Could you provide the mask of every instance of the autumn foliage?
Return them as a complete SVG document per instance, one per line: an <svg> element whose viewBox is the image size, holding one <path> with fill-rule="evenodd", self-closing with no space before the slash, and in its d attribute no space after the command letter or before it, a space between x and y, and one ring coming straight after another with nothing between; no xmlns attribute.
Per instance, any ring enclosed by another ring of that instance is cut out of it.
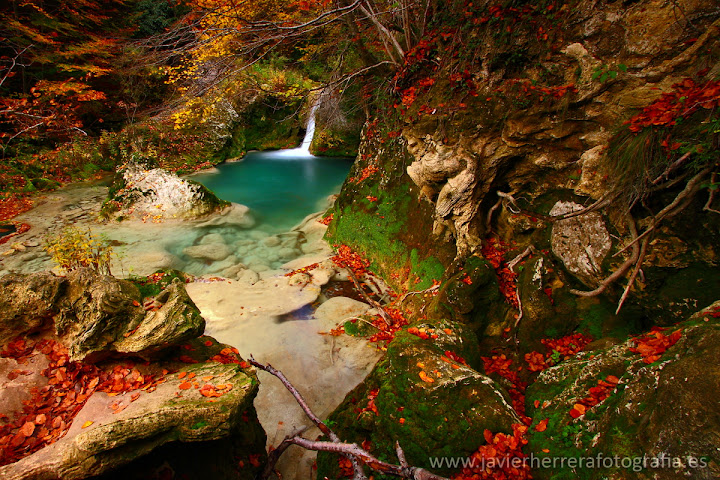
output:
<svg viewBox="0 0 720 480"><path fill-rule="evenodd" d="M646 107L641 112L626 122L631 132L638 132L647 127L656 126L673 126L681 119L686 118L703 109L709 111L720 106L720 81L708 81L704 83L698 83L689 77L672 86L672 91L662 94L660 98L656 100Z"/></svg>
<svg viewBox="0 0 720 480"><path fill-rule="evenodd" d="M127 407L128 403L137 400L142 392L150 393L166 379L142 373L132 361L104 370L92 364L70 361L67 348L57 342L47 339L34 343L19 337L7 345L0 356L15 359L20 365L25 364L29 356L40 353L47 357L49 365L42 373L48 380L46 387L32 389L30 399L24 402L23 411L13 420L8 419L6 424L0 426L0 466L12 463L56 441L65 435L77 414L83 407L88 398L96 391L104 392L111 396L133 392L125 402L115 402L110 406L115 414ZM10 373L10 378L31 373L22 369L17 369Z"/></svg>

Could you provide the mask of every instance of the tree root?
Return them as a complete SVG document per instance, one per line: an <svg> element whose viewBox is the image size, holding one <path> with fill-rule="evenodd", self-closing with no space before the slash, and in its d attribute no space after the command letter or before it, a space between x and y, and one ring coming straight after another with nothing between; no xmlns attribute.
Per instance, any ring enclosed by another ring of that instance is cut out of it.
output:
<svg viewBox="0 0 720 480"><path fill-rule="evenodd" d="M449 480L444 477L438 476L422 468L410 466L400 445L396 441L396 451L400 465L391 464L378 459L356 444L342 442L332 430L314 414L298 391L282 373L270 365L264 365L258 362L251 356L248 361L252 365L277 377L290 392L308 417L331 441L309 440L301 436L305 429L297 431L284 439L268 456L268 461L258 480L267 480L273 473L277 462L286 449L292 445L297 445L308 450L333 452L343 455L353 463L354 473L353 480L367 480L363 464L375 471L387 475L391 475L411 480Z"/></svg>
<svg viewBox="0 0 720 480"><path fill-rule="evenodd" d="M720 211L710 208L714 200L717 189L709 188L709 196L707 201L703 208L703 211L708 211L713 213L720 214ZM716 173L713 172L711 176L711 184L714 185L716 184Z"/></svg>

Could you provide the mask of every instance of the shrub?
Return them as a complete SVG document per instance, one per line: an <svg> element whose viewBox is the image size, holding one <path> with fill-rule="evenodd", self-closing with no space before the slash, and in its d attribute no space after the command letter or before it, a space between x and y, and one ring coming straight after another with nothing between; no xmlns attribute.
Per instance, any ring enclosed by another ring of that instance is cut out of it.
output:
<svg viewBox="0 0 720 480"><path fill-rule="evenodd" d="M74 227L64 229L59 235L48 237L45 249L51 256L52 260L68 272L81 267L88 267L100 274L112 275L110 268L111 259L113 254L112 247L105 238L95 236L88 228L86 232Z"/></svg>

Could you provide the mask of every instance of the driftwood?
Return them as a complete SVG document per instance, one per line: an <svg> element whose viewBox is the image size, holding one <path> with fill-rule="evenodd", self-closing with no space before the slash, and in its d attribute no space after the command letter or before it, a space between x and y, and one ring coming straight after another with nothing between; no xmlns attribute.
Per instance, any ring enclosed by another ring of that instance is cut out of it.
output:
<svg viewBox="0 0 720 480"><path fill-rule="evenodd" d="M422 468L412 466L407 463L404 452L396 441L396 451L399 461L399 465L388 463L378 459L356 444L343 442L332 430L313 413L302 396L286 377L281 372L269 365L264 365L258 362L251 356L248 361L252 365L277 377L294 397L309 419L328 437L330 441L310 440L302 437L303 429L295 432L284 439L268 456L268 462L257 480L267 480L273 473L277 462L285 450L292 445L297 445L309 450L333 452L344 456L350 460L354 469L353 480L367 480L363 466L368 466L371 470L387 475L391 475L411 480L448 480L447 478L436 475Z"/></svg>

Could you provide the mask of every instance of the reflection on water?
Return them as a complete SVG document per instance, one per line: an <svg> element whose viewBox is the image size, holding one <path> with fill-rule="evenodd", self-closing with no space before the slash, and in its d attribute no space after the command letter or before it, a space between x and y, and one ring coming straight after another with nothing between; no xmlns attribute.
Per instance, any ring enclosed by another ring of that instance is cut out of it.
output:
<svg viewBox="0 0 720 480"><path fill-rule="evenodd" d="M323 208L327 196L338 191L349 171L352 160L341 158L327 158L308 156L294 149L274 152L249 152L241 162L218 165L219 173L196 175L193 179L202 183L216 193L220 198L245 205L251 208L255 216L261 223L268 224L279 230L287 230L299 222L307 215Z"/></svg>

